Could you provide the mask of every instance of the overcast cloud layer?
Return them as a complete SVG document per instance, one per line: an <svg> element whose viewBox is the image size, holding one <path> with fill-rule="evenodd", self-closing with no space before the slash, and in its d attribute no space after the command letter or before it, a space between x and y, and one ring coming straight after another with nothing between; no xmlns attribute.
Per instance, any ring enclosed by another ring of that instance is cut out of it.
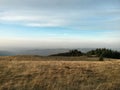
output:
<svg viewBox="0 0 120 90"><path fill-rule="evenodd" d="M52 45L49 47L64 47L60 45L65 45L66 48L68 44L71 47L79 47L79 44L82 44L82 48L85 44L89 44L91 48L93 43L95 47L106 47L110 44L110 47L116 47L118 48L120 44L120 35L119 37L120 31L120 0L0 0L0 29L1 35L0 39L3 44L1 47L5 45L4 39L7 42L11 39L15 41L7 43L11 46L17 45L18 41L19 40L15 40L18 39L22 40L35 39L30 41L31 43L35 41L37 39L36 43L40 42L39 43L38 46L42 43L43 45L40 47L44 47L44 44L48 43ZM99 35L93 32L99 32L101 31L100 35ZM63 44L54 44L57 42L61 43ZM23 46L28 44L24 43L23 42ZM81 36L85 33L88 33L83 36ZM29 31L33 31L30 34ZM42 40L45 40L43 44ZM70 30L74 30L75 31L70 31ZM106 43L106 46L105 44L101 43ZM37 28L37 33L36 31ZM88 35L91 34L93 35ZM67 41L70 40L72 41ZM108 41L103 41L106 40ZM78 46L75 45L77 44ZM87 47L89 46L84 46Z"/></svg>

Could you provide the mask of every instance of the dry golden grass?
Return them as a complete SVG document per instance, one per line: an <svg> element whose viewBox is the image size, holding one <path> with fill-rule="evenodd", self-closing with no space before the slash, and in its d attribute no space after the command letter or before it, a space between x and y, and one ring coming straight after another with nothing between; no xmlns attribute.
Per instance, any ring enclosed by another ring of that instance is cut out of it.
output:
<svg viewBox="0 0 120 90"><path fill-rule="evenodd" d="M0 57L0 90L120 90L120 62L119 60L103 61L102 62L98 61L79 61L77 60L83 60L83 56L82 59L81 58L81 57L56 57L32 57L34 56L28 57L22 57L19 56L15 57ZM69 61L65 59L73 59L75 60L73 61ZM84 56L85 60L87 59ZM76 58L77 61L75 61ZM21 57L21 61L20 59ZM61 58L61 62L60 60Z"/></svg>

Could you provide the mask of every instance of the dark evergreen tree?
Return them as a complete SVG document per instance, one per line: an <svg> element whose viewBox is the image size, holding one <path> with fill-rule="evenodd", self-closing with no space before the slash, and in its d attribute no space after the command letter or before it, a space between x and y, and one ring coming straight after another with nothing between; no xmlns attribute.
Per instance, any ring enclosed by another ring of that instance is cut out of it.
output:
<svg viewBox="0 0 120 90"><path fill-rule="evenodd" d="M87 56L95 55L96 56L100 57L102 53L103 57L110 58L120 59L120 52L114 51L110 49L103 48L99 48L99 49L89 51L88 53L87 51Z"/></svg>

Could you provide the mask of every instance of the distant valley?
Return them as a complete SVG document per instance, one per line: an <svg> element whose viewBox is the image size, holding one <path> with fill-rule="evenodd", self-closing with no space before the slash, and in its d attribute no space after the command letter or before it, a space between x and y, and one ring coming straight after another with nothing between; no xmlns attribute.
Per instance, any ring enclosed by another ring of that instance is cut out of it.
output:
<svg viewBox="0 0 120 90"><path fill-rule="evenodd" d="M60 48L62 49L20 49L6 50L0 50L0 56L7 56L20 55L36 55L47 56L48 55L60 53L67 52L70 50L73 50L68 48L69 49ZM77 50L81 50L80 51L85 53L91 50L94 50L96 48L77 48ZM114 50L120 51L120 49L111 49Z"/></svg>

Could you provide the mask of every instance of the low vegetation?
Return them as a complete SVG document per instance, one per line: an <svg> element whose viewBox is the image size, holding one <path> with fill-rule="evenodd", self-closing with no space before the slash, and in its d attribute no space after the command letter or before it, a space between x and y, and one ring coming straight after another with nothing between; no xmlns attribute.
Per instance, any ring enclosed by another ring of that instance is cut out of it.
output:
<svg viewBox="0 0 120 90"><path fill-rule="evenodd" d="M120 90L120 61L112 59L109 62L109 59L106 59L102 62L97 60L100 58L84 57L86 56L76 57L50 57L30 56L8 56L6 57L0 57L0 90ZM88 62L90 59L92 61ZM86 61L83 60L88 60Z"/></svg>

